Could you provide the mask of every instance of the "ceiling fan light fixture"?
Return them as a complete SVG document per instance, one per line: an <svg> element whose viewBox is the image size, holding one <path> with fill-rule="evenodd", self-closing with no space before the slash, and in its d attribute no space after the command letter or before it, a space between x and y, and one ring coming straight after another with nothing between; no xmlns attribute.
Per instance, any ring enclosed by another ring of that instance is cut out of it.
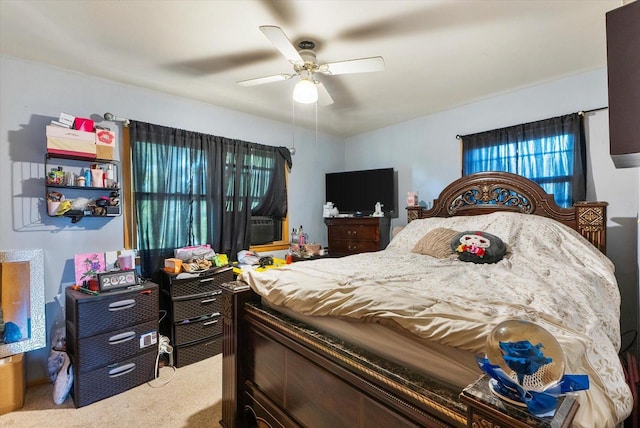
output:
<svg viewBox="0 0 640 428"><path fill-rule="evenodd" d="M318 92L315 83L309 79L303 78L295 85L292 96L293 100L299 103L308 104L317 102L318 98Z"/></svg>

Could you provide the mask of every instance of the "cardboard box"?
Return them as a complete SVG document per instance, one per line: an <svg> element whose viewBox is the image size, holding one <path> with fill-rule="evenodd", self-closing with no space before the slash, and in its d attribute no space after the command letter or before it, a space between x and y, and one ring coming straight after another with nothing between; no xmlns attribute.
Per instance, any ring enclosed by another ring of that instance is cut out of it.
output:
<svg viewBox="0 0 640 428"><path fill-rule="evenodd" d="M95 159L97 155L96 144L93 142L88 142L75 140L71 140L57 137L47 137L47 152L49 153L63 155L80 157L90 159Z"/></svg>
<svg viewBox="0 0 640 428"><path fill-rule="evenodd" d="M2 415L22 408L24 404L25 392L26 376L24 360L24 353L14 355L0 359L0 379L3 379L0 383L0 415Z"/></svg>
<svg viewBox="0 0 640 428"><path fill-rule="evenodd" d="M115 148L97 144L95 145L96 151L96 158L100 159L109 160L113 160L114 158L114 149Z"/></svg>
<svg viewBox="0 0 640 428"><path fill-rule="evenodd" d="M170 273L177 273L181 272L182 266L182 260L177 258L167 258L169 259L165 259L165 263L164 267L165 271L166 271Z"/></svg>

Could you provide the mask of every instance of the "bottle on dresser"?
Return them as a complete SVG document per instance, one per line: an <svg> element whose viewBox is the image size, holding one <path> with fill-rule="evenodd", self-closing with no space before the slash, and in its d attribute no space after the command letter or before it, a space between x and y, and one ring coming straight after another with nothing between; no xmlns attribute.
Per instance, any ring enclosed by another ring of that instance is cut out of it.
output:
<svg viewBox="0 0 640 428"><path fill-rule="evenodd" d="M301 225L298 231L298 242L300 246L302 246L306 244L307 235L305 234L303 230L303 226Z"/></svg>

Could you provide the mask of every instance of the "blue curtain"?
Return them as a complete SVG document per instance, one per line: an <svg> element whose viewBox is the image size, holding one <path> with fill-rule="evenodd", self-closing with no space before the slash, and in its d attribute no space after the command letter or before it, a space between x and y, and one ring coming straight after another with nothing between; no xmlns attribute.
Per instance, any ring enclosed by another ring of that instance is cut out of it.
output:
<svg viewBox="0 0 640 428"><path fill-rule="evenodd" d="M559 206L568 207L577 201L585 200L586 194L586 140L584 130L583 116L577 113L463 136L463 175L486 171L502 171L515 173L535 181L548 193L553 194L556 202Z"/></svg>
<svg viewBox="0 0 640 428"><path fill-rule="evenodd" d="M286 178L285 165L291 168L291 159L287 148L270 146L135 121L131 121L130 130L133 188L137 226L138 248L141 259L142 276L153 278L163 264L164 258L173 257L173 249L189 245L211 244L216 253L225 253L234 261L239 250L249 248L251 215L266 215L284 219L287 213Z"/></svg>

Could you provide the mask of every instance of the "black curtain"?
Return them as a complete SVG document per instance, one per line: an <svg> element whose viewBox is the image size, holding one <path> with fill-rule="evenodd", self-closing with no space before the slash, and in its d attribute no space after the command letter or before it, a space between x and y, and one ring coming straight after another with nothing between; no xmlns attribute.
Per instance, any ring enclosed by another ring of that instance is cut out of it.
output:
<svg viewBox="0 0 640 428"><path fill-rule="evenodd" d="M463 175L484 171L504 171L519 174L540 184L547 192L555 195L557 203L562 206L569 206L586 198L586 140L582 115L577 113L542 120L463 136Z"/></svg>
<svg viewBox="0 0 640 428"><path fill-rule="evenodd" d="M164 258L173 257L173 249L189 245L210 244L216 252L226 254L234 261L239 250L248 249L250 240L250 221L253 206L253 215L267 215L284 218L287 212L286 181L285 165L292 166L287 148L269 146L131 120L130 131L133 185L142 276L153 277L163 265Z"/></svg>

